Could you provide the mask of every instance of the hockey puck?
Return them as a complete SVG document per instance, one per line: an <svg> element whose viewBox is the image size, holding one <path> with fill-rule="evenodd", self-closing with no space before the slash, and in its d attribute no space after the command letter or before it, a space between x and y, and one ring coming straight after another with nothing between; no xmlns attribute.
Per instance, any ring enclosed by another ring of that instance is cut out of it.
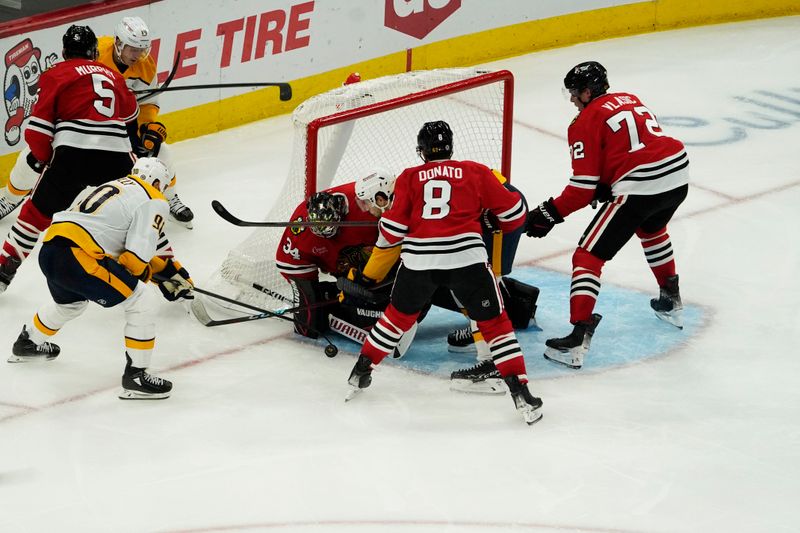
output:
<svg viewBox="0 0 800 533"><path fill-rule="evenodd" d="M331 358L335 357L338 353L338 349L335 345L331 344L328 344L325 348L324 352L327 357Z"/></svg>

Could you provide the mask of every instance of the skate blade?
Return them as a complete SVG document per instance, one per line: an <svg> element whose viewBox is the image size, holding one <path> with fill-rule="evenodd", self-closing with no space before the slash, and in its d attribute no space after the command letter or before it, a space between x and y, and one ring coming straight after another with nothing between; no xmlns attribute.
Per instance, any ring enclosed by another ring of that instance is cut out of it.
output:
<svg viewBox="0 0 800 533"><path fill-rule="evenodd" d="M508 389L503 380L501 379L490 378L482 381L475 382L471 380L461 379L451 379L450 386L450 390L456 392L493 395L504 395Z"/></svg>
<svg viewBox="0 0 800 533"><path fill-rule="evenodd" d="M349 390L345 396L344 401L347 402L351 401L353 399L359 395L364 389L354 387Z"/></svg>
<svg viewBox="0 0 800 533"><path fill-rule="evenodd" d="M448 352L453 353L477 353L477 349L475 343L469 345L463 346L455 346L448 344Z"/></svg>
<svg viewBox="0 0 800 533"><path fill-rule="evenodd" d="M190 230L193 229L193 225L192 221L183 222L177 219L172 215L170 217L173 222L178 225Z"/></svg>
<svg viewBox="0 0 800 533"><path fill-rule="evenodd" d="M682 309L669 312L655 312L656 317L678 328L679 329L683 329Z"/></svg>
<svg viewBox="0 0 800 533"><path fill-rule="evenodd" d="M522 413L525 421L529 426L535 424L543 418L543 414L540 409L536 409Z"/></svg>
<svg viewBox="0 0 800 533"><path fill-rule="evenodd" d="M47 357L49 356L35 356L29 357L23 356L11 355L7 360L8 363L41 363L54 360L58 356Z"/></svg>
<svg viewBox="0 0 800 533"><path fill-rule="evenodd" d="M118 398L125 400L159 400L169 398L171 391L166 392L162 393L148 393L129 390L125 389L121 389L118 394Z"/></svg>
<svg viewBox="0 0 800 533"><path fill-rule="evenodd" d="M580 369L582 366L582 355L576 355L569 352L563 352L555 348L547 347L543 355L546 360L574 369Z"/></svg>

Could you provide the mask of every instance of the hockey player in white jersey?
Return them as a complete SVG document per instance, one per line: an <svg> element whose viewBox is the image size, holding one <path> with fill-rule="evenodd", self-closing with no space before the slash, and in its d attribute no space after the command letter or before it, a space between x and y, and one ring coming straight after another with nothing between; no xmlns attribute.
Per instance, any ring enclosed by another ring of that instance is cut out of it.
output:
<svg viewBox="0 0 800 533"><path fill-rule="evenodd" d="M171 178L165 165L156 158L141 158L134 165L131 175L83 191L67 210L55 214L39 254L39 262L53 300L40 307L15 341L9 363L55 359L61 349L49 340L68 322L83 313L90 300L106 308L121 305L125 312L124 336L126 363L119 395L120 399L160 399L170 396L172 383L147 372L155 342L155 310L154 293L145 285L155 274L159 274L159 288L169 300L191 298L193 286L188 273L174 258L164 231L165 220L169 215L169 206L162 193Z"/></svg>

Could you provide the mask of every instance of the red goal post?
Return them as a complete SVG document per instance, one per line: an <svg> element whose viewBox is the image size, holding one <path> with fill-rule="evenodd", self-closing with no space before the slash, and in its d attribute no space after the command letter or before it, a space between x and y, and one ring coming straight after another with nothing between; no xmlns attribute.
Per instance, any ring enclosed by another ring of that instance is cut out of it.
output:
<svg viewBox="0 0 800 533"><path fill-rule="evenodd" d="M263 219L271 221L288 221L295 208L315 192L365 176L374 168L383 168L397 175L404 169L421 163L416 154L416 136L422 125L427 121L443 120L449 123L453 131L453 158L480 162L510 177L513 116L514 80L511 72L504 70L494 72L476 68L456 68L411 72L367 80L337 88L310 98L299 105L292 114L294 135L289 174L280 193L267 195L274 203ZM209 289L256 306L272 309L283 307L292 297L290 285L280 276L275 265L275 253L281 241L283 231L279 228L258 228L230 251L220 267L206 284ZM207 307L218 307L218 302L203 299ZM226 306L220 310L229 314L238 314ZM273 296L258 290L255 286L265 287Z"/></svg>

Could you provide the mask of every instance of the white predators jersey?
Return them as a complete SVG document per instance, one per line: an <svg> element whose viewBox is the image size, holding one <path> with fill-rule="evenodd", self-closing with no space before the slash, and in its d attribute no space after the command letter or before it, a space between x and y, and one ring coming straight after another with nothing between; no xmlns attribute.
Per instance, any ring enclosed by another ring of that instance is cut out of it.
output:
<svg viewBox="0 0 800 533"><path fill-rule="evenodd" d="M67 238L90 255L98 259L107 256L117 259L126 251L132 253L143 263L147 263L156 255L172 255L168 241L164 234L164 225L169 212L169 207L161 192L133 175L95 187L89 187L80 193L68 210L56 213L45 237L45 242L60 237Z"/></svg>

